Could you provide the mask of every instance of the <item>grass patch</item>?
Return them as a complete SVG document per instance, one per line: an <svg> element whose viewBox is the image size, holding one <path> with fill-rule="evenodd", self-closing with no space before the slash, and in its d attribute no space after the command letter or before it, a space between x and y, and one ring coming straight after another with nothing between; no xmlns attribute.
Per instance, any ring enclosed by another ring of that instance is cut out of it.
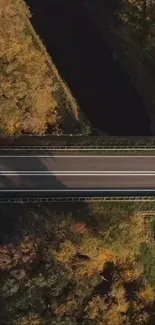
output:
<svg viewBox="0 0 155 325"><path fill-rule="evenodd" d="M155 137L121 137L99 136L94 136L84 135L80 134L82 135L71 135L73 136L65 135L60 136L54 135L47 135L43 137L38 136L34 136L22 135L18 138L0 138L0 144L3 145L38 145L53 146L51 145L58 146L84 146L88 147L95 146L111 147L114 148L115 146L117 151L117 147L129 147L138 148L142 146L149 147L147 148L155 147Z"/></svg>

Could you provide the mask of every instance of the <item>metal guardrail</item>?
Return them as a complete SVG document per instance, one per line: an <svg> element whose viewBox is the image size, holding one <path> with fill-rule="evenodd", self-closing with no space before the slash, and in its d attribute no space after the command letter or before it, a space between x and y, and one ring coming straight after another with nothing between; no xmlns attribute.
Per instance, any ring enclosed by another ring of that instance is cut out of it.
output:
<svg viewBox="0 0 155 325"><path fill-rule="evenodd" d="M60 202L110 202L136 202L155 202L155 197L144 196L144 197L139 196L131 197L90 197L86 196L88 197L45 197L31 198L27 197L21 198L0 198L0 203L36 203L43 202L41 203Z"/></svg>
<svg viewBox="0 0 155 325"><path fill-rule="evenodd" d="M155 210L149 210L151 211L146 210L148 211L140 211L141 214L145 216L155 216Z"/></svg>
<svg viewBox="0 0 155 325"><path fill-rule="evenodd" d="M72 133L68 134L67 133L65 134L66 133L60 134L46 133L44 134L42 134L41 137L45 137L52 136L50 137L54 136L53 137L57 136L62 137L67 137L65 136L69 137L76 136L74 137L83 136L83 134L79 133L80 134L74 133L76 134L70 134ZM40 135L33 133L34 134L30 133L32 134L22 134L21 137L30 137L28 136L33 137L40 137Z"/></svg>
<svg viewBox="0 0 155 325"><path fill-rule="evenodd" d="M128 146L127 147L121 146L0 146L0 151L44 151L65 151L63 150L70 151L80 151L78 150L85 151L131 151L155 151L155 145L154 147L140 146L142 147Z"/></svg>

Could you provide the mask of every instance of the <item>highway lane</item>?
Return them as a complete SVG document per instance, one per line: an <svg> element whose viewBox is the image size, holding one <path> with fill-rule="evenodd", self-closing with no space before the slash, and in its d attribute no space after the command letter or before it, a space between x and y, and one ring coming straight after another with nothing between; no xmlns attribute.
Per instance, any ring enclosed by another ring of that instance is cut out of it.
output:
<svg viewBox="0 0 155 325"><path fill-rule="evenodd" d="M155 189L155 156L136 156L129 156L72 156L0 156L0 191L37 190L55 190L59 191L64 190L76 190L118 189Z"/></svg>
<svg viewBox="0 0 155 325"><path fill-rule="evenodd" d="M62 156L57 156L0 156L0 172L11 171L39 171L37 172L46 171L50 171L54 173L60 171L60 172L64 171L95 171L93 172L102 171L138 171L155 171L155 156L108 156Z"/></svg>
<svg viewBox="0 0 155 325"><path fill-rule="evenodd" d="M120 176L100 176L102 175L94 176L71 176L67 175L57 176L24 176L18 175L16 176L0 176L0 190L51 190L55 190L79 189L77 190L84 189L102 189L119 188L123 189L134 188L138 188L142 189L149 188L155 189L155 176Z"/></svg>

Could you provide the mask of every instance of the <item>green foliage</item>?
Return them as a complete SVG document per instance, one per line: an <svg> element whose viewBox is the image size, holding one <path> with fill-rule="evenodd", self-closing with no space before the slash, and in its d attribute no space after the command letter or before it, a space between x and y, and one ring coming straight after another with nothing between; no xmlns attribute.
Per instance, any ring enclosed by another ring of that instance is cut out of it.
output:
<svg viewBox="0 0 155 325"><path fill-rule="evenodd" d="M4 307L3 311L0 313L0 317L1 321L5 322L9 319L16 319L16 321L24 325L26 321L25 319L29 319L28 310L31 309L32 314L37 314L39 318L42 318L42 313L46 312L51 314L53 312L57 302L57 297L61 297L64 288L67 284L72 275L70 271L65 269L65 268L51 257L50 258L50 263L47 263L47 258L45 261L42 257L43 252L40 251L36 261L37 264L33 263L32 264L26 263L25 268L24 274L20 274L24 271L22 269L17 271L13 270L6 279L4 277L0 290L1 298L3 299ZM20 322L19 320L19 314L22 315ZM18 264L18 269L21 264Z"/></svg>
<svg viewBox="0 0 155 325"><path fill-rule="evenodd" d="M144 271L146 278L153 286L155 289L155 244L147 244L143 243L140 248L140 258L142 263L144 267Z"/></svg>

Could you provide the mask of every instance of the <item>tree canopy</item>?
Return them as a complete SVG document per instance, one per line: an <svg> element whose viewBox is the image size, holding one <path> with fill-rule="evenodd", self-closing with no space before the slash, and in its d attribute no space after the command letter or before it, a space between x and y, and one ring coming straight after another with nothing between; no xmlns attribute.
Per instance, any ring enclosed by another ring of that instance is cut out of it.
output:
<svg viewBox="0 0 155 325"><path fill-rule="evenodd" d="M58 116L57 105L54 94L54 86L53 81L49 73L49 68L42 52L37 47L29 29L28 20L30 17L30 13L24 1L22 0L1 0L0 11L0 86L0 129L1 133L11 135L18 134L22 131L42 134L46 128L49 121L53 126L56 122Z"/></svg>
<svg viewBox="0 0 155 325"><path fill-rule="evenodd" d="M81 206L73 211L71 205L67 207L52 208L41 204L40 207L32 206L29 211L22 206L14 208L13 216L10 208L1 209L0 234L3 238L0 248L0 294L1 300L0 323L7 325L26 325L30 324L37 325L76 325L80 324L85 325L145 325L151 325L154 318L155 295L154 256L155 243L154 238L154 229L151 225L151 217L146 219L144 215L136 212L130 212L116 205L109 209L107 204L92 204L88 206ZM10 232L5 225L10 222ZM6 231L8 236L3 236Z"/></svg>

